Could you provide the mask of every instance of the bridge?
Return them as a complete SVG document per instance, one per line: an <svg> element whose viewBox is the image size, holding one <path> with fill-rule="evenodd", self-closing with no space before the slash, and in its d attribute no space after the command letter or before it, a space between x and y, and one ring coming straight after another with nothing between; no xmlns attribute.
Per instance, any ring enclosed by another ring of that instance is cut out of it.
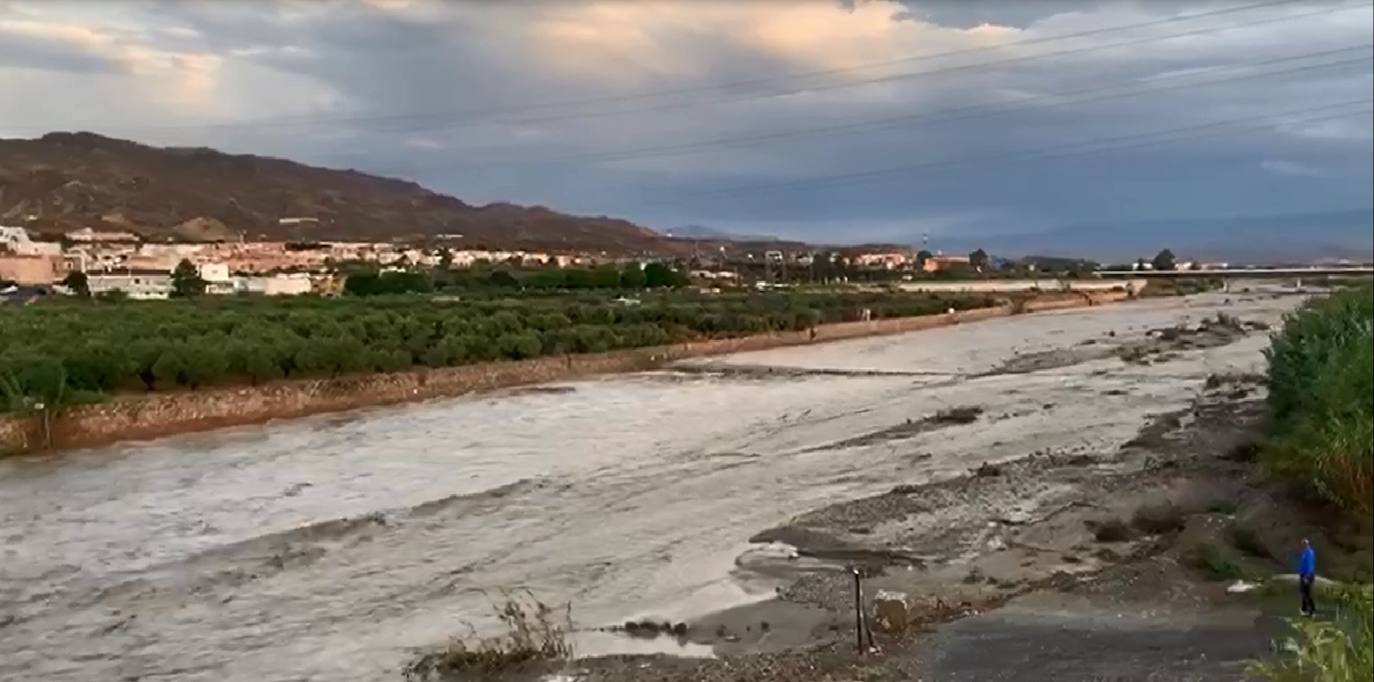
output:
<svg viewBox="0 0 1374 682"><path fill-rule="evenodd" d="M1112 279L1127 278L1205 277L1210 278L1294 278L1336 276L1374 276L1374 266L1327 266L1271 268L1242 268L1187 270L1100 270L1093 274L1099 277Z"/></svg>

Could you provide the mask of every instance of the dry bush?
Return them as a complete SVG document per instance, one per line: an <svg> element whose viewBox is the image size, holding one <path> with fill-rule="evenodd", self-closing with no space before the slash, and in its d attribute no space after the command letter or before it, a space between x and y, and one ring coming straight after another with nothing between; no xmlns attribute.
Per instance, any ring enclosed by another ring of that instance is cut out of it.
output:
<svg viewBox="0 0 1374 682"><path fill-rule="evenodd" d="M567 660L573 657L574 649L569 637L572 630L571 608L569 604L561 608L552 608L535 598L531 592L520 594L505 592L501 603L493 604L493 608L506 631L499 635L479 638L473 631L466 637L454 637L441 649L424 653L406 666L403 672L406 679L416 681L469 679L506 671L528 663Z"/></svg>

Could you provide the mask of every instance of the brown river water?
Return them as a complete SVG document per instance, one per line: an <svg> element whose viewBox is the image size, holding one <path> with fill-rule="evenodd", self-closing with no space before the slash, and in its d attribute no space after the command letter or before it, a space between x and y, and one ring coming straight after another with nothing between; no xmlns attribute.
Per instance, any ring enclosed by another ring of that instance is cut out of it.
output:
<svg viewBox="0 0 1374 682"><path fill-rule="evenodd" d="M647 645L596 632L596 628L640 617L681 620L770 596L775 584L750 570L750 536L809 509L1043 450L1106 451L1133 437L1150 415L1184 407L1210 373L1262 369L1262 332L1216 348L1182 351L1167 362L1140 366L1089 352L1101 345L1146 337L1146 331L1226 313L1273 324L1301 298L1219 293L1017 317L899 335L749 353L693 362L675 370L625 375L91 449L0 459L0 679L64 681L161 680L193 681L395 680L413 649L492 623L490 605L503 589L528 588L550 603L572 603L580 653L631 651ZM979 421L897 439L856 438L966 404L985 410ZM1026 371L998 371L1006 362L1030 354L1049 359Z"/></svg>

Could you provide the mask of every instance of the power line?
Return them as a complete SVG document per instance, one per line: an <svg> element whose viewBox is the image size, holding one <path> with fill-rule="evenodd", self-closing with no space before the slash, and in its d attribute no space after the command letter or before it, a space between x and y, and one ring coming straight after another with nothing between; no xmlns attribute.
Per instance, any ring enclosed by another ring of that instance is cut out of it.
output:
<svg viewBox="0 0 1374 682"><path fill-rule="evenodd" d="M1369 65L1369 58L1363 57L1301 66L1293 68L1154 87L1152 81L1144 84L1148 87L1115 92L1123 87L1122 83L1033 95L1010 102L990 102L909 114L769 133L712 139L696 142L584 153L552 158L490 162L484 161L467 165L476 168L482 168L560 164L581 161L614 161L690 154L722 147L749 146L813 135L915 127L920 124L966 120L984 116L1009 114L1027 110L1020 106L1006 106L1049 100L1042 108L1149 95L1158 93L1272 77L1352 65ZM1255 62L1221 67L1225 70L1261 67L1374 48L1374 43ZM1070 101L1065 99L1105 91L1105 95ZM1195 77L1200 74L1168 76L1168 80Z"/></svg>
<svg viewBox="0 0 1374 682"><path fill-rule="evenodd" d="M1065 151L1063 145L1059 146L953 159L942 159L921 163L775 183L759 184L687 193L687 197L711 197L802 188L820 185L830 186L876 179L973 163L992 161L1016 162L1065 158L1187 140L1210 135L1193 135L1170 139L1179 133L1213 130L1246 123L1260 127L1284 122L1283 117L1301 116L1337 108L1374 102L1374 97L1262 115L1217 121L1178 128L1097 139L1073 143L1067 147L1089 147L1076 151ZM1345 116L1363 112L1363 110L1340 112L1334 116ZM1099 145L1111 145L1124 142L1130 143L1124 146L1112 146L1093 149Z"/></svg>
<svg viewBox="0 0 1374 682"><path fill-rule="evenodd" d="M788 90L752 94L724 99L678 102L635 108L557 114L539 117L474 121L462 119L453 123L428 126L415 126L392 131L409 133L442 131L470 127L463 124L498 123L508 125L520 125L610 117L639 113L650 113L694 108L705 105L718 105L773 98L799 94L856 88L876 84L910 80L925 77L978 71L990 67L1005 66L1064 56L1094 52L1256 26L1282 22L1370 6L1374 3L1360 3L1300 13L1154 36L1149 36L1132 40L1008 58L1000 60L953 66L930 70L901 73L850 81L799 87Z"/></svg>
<svg viewBox="0 0 1374 682"><path fill-rule="evenodd" d="M307 116L187 125L148 126L144 130L225 129L306 126L450 118L461 120L478 120L497 115L559 108L632 101L736 89L742 87L843 74L901 64L986 52L1133 30L1293 4L1303 0L1268 0L1268 1L1129 24L1104 27L986 46L923 54L853 66L735 81L711 85L687 87L626 95L615 95L482 110L455 110L333 117ZM1269 21L1304 17L1352 8L1348 6L1340 6L1319 11L1273 18ZM785 91L780 93L763 93L764 98L794 93ZM607 115L630 112L617 111Z"/></svg>

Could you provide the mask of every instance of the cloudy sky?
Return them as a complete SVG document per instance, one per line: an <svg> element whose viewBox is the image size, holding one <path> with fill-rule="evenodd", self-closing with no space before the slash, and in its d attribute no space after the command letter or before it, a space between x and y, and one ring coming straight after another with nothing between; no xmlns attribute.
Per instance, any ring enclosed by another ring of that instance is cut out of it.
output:
<svg viewBox="0 0 1374 682"><path fill-rule="evenodd" d="M1371 206L1371 66L1374 23L1369 0L1102 0L756 0L443 2L439 0L84 1L0 0L0 137L33 137L50 130L88 130L160 145L209 146L410 178L473 203L508 201L629 218L660 229L689 224L826 241L911 240L922 235L969 235L1031 232L1066 225L1364 208Z"/></svg>

